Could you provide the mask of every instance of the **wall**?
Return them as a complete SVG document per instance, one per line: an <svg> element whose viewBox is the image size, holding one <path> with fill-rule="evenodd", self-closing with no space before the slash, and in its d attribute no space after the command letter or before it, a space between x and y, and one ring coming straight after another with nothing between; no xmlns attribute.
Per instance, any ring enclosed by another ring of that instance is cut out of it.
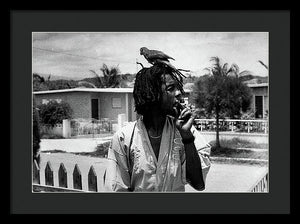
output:
<svg viewBox="0 0 300 224"><path fill-rule="evenodd" d="M269 100L268 91L268 87L253 87L251 88L253 96L252 98L251 107L251 108L255 109L255 96L263 96L263 116L265 117L266 110L267 111L269 111Z"/></svg>
<svg viewBox="0 0 300 224"><path fill-rule="evenodd" d="M132 121L136 119L136 114L134 111L134 101L132 93L109 93L79 92L68 92L64 93L59 93L37 94L35 96L37 105L41 104L43 99L48 99L46 100L55 99L60 99L68 103L71 107L73 111L73 118L91 118L92 114L91 109L91 99L98 99L99 101L98 107L99 115L99 119L106 118L117 120L118 114L128 114L128 120ZM121 108L113 108L112 102L113 98L119 98L121 101ZM128 95L128 99L127 101L128 105L128 109L126 109L126 95Z"/></svg>
<svg viewBox="0 0 300 224"><path fill-rule="evenodd" d="M117 120L118 114L126 114L125 101L125 97L126 93L99 93L100 104L100 108L99 113L100 111L100 119L105 118L109 118L115 120ZM121 107L119 108L113 108L113 102L112 104L113 98L119 98L121 101Z"/></svg>
<svg viewBox="0 0 300 224"><path fill-rule="evenodd" d="M90 93L86 92L67 92L65 93L35 94L36 102L37 105L42 104L42 100L45 99L60 99L65 102L69 104L73 111L73 117L76 118L91 118L91 97Z"/></svg>

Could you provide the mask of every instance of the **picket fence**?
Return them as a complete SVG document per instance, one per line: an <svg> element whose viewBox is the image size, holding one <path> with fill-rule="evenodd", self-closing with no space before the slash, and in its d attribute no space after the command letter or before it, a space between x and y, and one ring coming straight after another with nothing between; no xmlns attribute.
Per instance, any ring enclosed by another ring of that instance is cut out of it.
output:
<svg viewBox="0 0 300 224"><path fill-rule="evenodd" d="M44 180L45 185L41 185L41 178L40 174L42 173L39 166L34 159L33 168L33 192L98 192L97 180L97 176L95 170L93 166L90 167L88 174L88 190L83 190L82 185L82 175L79 166L75 163L74 168L72 175L73 175L73 186L68 186L67 178L68 174L63 163L61 163L58 172L58 187L54 185L54 176L52 167L50 161L48 161L46 166L44 170L45 178L45 182Z"/></svg>
<svg viewBox="0 0 300 224"><path fill-rule="evenodd" d="M268 192L269 188L269 176L268 171L265 171L262 175L258 180L250 189L251 192Z"/></svg>
<svg viewBox="0 0 300 224"><path fill-rule="evenodd" d="M54 186L54 179L53 170L49 161L48 161L46 166L44 170L45 178L45 185L41 185L40 169L36 161L34 159L33 168L33 192L80 192L84 193L93 192L98 192L99 190L97 184L97 176L95 170L93 166L90 167L88 174L88 189L86 190L82 188L82 175L79 168L77 164L74 165L74 169L72 174L73 176L73 186L68 186L67 179L68 174L63 163L61 163L58 172L58 182L59 186ZM265 171L255 184L250 188L248 192L268 192L268 182L269 180L268 171Z"/></svg>

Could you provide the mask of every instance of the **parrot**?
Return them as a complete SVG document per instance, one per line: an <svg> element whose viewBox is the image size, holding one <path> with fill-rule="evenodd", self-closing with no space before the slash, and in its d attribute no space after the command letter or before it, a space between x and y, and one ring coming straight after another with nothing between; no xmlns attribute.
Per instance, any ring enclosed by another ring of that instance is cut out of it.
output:
<svg viewBox="0 0 300 224"><path fill-rule="evenodd" d="M155 50L149 50L149 49L145 47L141 47L143 48L140 48L140 55L143 55L148 62L153 65L157 62L158 59L165 61L170 61L167 59L170 59L175 60L175 59L169 56L161 51Z"/></svg>
<svg viewBox="0 0 300 224"><path fill-rule="evenodd" d="M145 47L141 47L143 48L140 48L140 55L143 55L148 62L153 65L159 63L163 64L169 67L176 73L185 78L187 77L183 75L183 74L170 63L169 59L176 60L173 58L161 51L155 50L149 50L149 49Z"/></svg>

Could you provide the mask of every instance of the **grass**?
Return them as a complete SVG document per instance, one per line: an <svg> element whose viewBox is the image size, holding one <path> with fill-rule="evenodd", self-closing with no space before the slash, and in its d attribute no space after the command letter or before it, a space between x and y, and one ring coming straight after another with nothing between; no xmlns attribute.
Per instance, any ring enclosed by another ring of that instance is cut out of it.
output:
<svg viewBox="0 0 300 224"><path fill-rule="evenodd" d="M230 148L234 149L243 148L251 148L266 149L268 148L268 144L260 143L256 143L252 141L243 140L238 138L234 138L230 140L220 140L220 145L225 148ZM215 141L211 141L210 144L213 146L215 146Z"/></svg>
<svg viewBox="0 0 300 224"><path fill-rule="evenodd" d="M211 156L217 157L238 158L255 159L259 159L268 160L268 151L266 150L256 151L241 149L238 148L247 148L252 149L250 148L261 149L267 149L269 145L265 144L260 144L253 142L248 141L239 139L238 138L234 138L230 140L221 140L220 143L221 147L216 147L215 141L209 142L212 146L211 152Z"/></svg>
<svg viewBox="0 0 300 224"><path fill-rule="evenodd" d="M211 152L211 156L221 157L236 158L245 158L258 159L262 159L267 160L268 158L268 151L256 151L244 150L240 150L229 148L221 147L217 148L216 146L213 146Z"/></svg>

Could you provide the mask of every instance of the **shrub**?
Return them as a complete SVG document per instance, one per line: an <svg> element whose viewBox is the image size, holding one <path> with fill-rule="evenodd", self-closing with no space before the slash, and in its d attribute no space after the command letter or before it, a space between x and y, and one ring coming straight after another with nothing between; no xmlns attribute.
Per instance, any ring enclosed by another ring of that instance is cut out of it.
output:
<svg viewBox="0 0 300 224"><path fill-rule="evenodd" d="M64 139L64 137L58 134L53 134L45 133L41 133L41 138L44 139Z"/></svg>
<svg viewBox="0 0 300 224"><path fill-rule="evenodd" d="M108 154L108 150L110 146L111 142L109 141L107 142L102 143L98 145L97 145L95 153L96 156L104 157L106 158Z"/></svg>
<svg viewBox="0 0 300 224"><path fill-rule="evenodd" d="M59 102L52 100L54 101L50 101L46 104L42 104L38 106L39 111L40 123L44 125L49 125L53 127L57 124L61 124L64 119L70 119L72 116L72 110L68 103L64 102L57 103Z"/></svg>

